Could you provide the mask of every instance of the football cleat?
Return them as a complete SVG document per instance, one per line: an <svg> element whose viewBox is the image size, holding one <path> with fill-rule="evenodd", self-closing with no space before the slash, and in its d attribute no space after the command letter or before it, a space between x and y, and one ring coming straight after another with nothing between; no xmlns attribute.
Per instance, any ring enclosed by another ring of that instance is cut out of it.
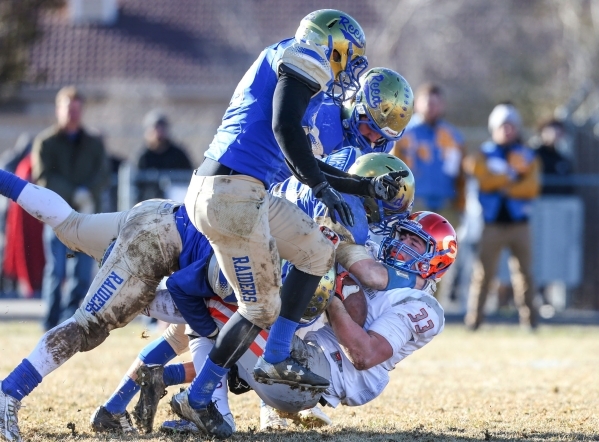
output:
<svg viewBox="0 0 599 442"><path fill-rule="evenodd" d="M166 421L160 426L161 431L169 433L178 434L203 434L194 423L186 420L174 420L172 421ZM228 413L223 416L223 418L231 427L234 433L236 429L232 413Z"/></svg>
<svg viewBox="0 0 599 442"><path fill-rule="evenodd" d="M178 434L198 434L202 433L194 423L186 420L174 420L170 421L166 421L161 425L160 430L164 432Z"/></svg>
<svg viewBox="0 0 599 442"><path fill-rule="evenodd" d="M141 386L139 399L134 408L133 415L136 425L140 430L147 434L153 432L153 424L157 409L158 404L161 398L167 394L166 387L163 378L164 366L157 364L141 365L136 372L137 376L136 383Z"/></svg>
<svg viewBox="0 0 599 442"><path fill-rule="evenodd" d="M329 387L329 381L321 376L314 373L302 365L292 357L290 357L276 364L270 364L261 356L258 360L254 369L254 377L257 382L268 384L279 383L295 386L309 390L321 391Z"/></svg>
<svg viewBox="0 0 599 442"><path fill-rule="evenodd" d="M183 419L193 422L201 431L218 439L225 439L231 436L233 432L233 428L225 419L215 406L214 402L210 402L205 408L197 409L192 408L189 402L187 389L171 397L171 408L173 412Z"/></svg>
<svg viewBox="0 0 599 442"><path fill-rule="evenodd" d="M123 413L114 414L109 412L104 406L100 406L95 411L90 421L91 426L94 431L100 433L117 433L129 435L134 435L138 433L136 429L133 427L130 415L127 411Z"/></svg>
<svg viewBox="0 0 599 442"><path fill-rule="evenodd" d="M18 412L21 406L20 401L5 393L0 389L0 439L3 440L13 442L13 441L18 442L22 441L18 424Z"/></svg>
<svg viewBox="0 0 599 442"><path fill-rule="evenodd" d="M264 431L267 430L275 430L286 429L288 426L287 420L279 415L279 411L274 408L262 403L260 409L260 430Z"/></svg>
<svg viewBox="0 0 599 442"><path fill-rule="evenodd" d="M315 407L305 410L303 410L298 413L299 422L302 426L310 428L316 428L324 426L332 425L332 420L317 404Z"/></svg>

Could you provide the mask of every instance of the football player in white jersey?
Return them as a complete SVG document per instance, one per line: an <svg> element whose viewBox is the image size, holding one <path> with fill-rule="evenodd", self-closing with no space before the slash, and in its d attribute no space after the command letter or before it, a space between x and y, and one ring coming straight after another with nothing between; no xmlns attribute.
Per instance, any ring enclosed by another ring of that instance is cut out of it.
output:
<svg viewBox="0 0 599 442"><path fill-rule="evenodd" d="M327 310L328 324L316 331L307 333L304 339L294 338L292 353L312 370L330 381L330 386L320 395L279 384L272 385L257 383L250 374L261 349L253 348L244 354L238 363L240 377L248 383L266 403L282 411L294 413L314 406L319 401L334 407L340 404L351 406L363 405L379 396L389 381L389 373L400 361L428 343L444 329L444 312L437 300L426 291L415 289L390 287L382 291L364 289L367 306L366 322L362 325L355 322L345 308L341 299L333 299ZM415 274L427 280L439 280L455 260L457 253L457 241L455 231L446 219L434 212L416 212L407 219L397 223L394 229L394 237L385 238L380 246L377 259L397 272ZM212 299L207 303L214 317L222 318L230 316L229 307L220 301ZM194 361L202 360L202 352L194 352L194 346L190 346L194 355ZM263 346L264 337L260 335L255 342L259 348Z"/></svg>
<svg viewBox="0 0 599 442"><path fill-rule="evenodd" d="M428 343L444 329L443 310L430 291L430 284L422 289L404 288L403 277L397 279L392 278L385 290L365 289L349 296L365 296L366 312L345 307L346 303L341 299L333 299L327 309L328 324L315 331L308 332L303 339L294 338L292 353L312 370L329 380L331 386L320 395L279 384L264 384L256 382L252 375L253 366L263 350L268 335L262 332L237 363L239 377L248 385L270 406L297 417L297 412L313 408L317 404L360 406L376 398L389 382L389 373L400 361ZM457 241L455 231L445 218L433 212L418 212L394 225L392 236L385 238L378 248L377 260L399 275L408 273L426 281L438 281L453 263L457 254ZM232 316L236 307L212 297L207 304L213 318L221 326ZM199 337L190 341L190 348L196 367L201 366L213 344L210 339ZM226 389L219 389L212 400L228 409ZM343 290L338 287L335 293L342 298Z"/></svg>

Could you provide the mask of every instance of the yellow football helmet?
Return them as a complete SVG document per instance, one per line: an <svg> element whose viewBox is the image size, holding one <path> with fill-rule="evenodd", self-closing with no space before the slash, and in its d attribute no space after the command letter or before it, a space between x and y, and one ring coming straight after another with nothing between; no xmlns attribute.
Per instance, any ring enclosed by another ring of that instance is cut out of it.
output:
<svg viewBox="0 0 599 442"><path fill-rule="evenodd" d="M335 292L336 272L334 266L322 277L316 290L300 321L301 325L306 326L311 324L324 312L331 302Z"/></svg>
<svg viewBox="0 0 599 442"><path fill-rule="evenodd" d="M367 215L370 230L377 235L388 235L392 233L392 229L394 224L410 215L413 206L415 191L415 179L413 174L406 164L401 160L393 155L379 152L375 152L360 156L348 171L348 173L366 177L374 177L382 175L395 171L407 170L410 174L403 179L403 183L394 199L390 201L382 201L369 197L364 197L363 202Z"/></svg>
<svg viewBox="0 0 599 442"><path fill-rule="evenodd" d="M401 137L413 114L414 96L410 85L399 73L387 68L376 67L369 70L360 80L360 87L354 99L343 103L343 125L349 136L350 142L360 147L363 153L367 153L375 151L384 151L387 143L397 141ZM369 140L361 134L359 129L362 124L368 125L372 129L382 137L372 146Z"/></svg>
<svg viewBox="0 0 599 442"><path fill-rule="evenodd" d="M367 67L367 61L365 55L366 43L365 34L357 21L347 14L333 9L323 9L312 12L302 19L295 35L296 40L310 41L329 48L329 60L333 74L333 86L329 94L336 102L340 103L354 96L359 87L359 76Z"/></svg>

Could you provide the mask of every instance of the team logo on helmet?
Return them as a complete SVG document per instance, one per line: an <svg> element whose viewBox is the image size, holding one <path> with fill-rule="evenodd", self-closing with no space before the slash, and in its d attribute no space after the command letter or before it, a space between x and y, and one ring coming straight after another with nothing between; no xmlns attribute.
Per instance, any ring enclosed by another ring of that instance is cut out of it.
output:
<svg viewBox="0 0 599 442"><path fill-rule="evenodd" d="M381 81L384 80L384 75L380 74L371 76L367 79L364 87L365 97L367 104L372 108L376 108L382 103L380 84Z"/></svg>
<svg viewBox="0 0 599 442"><path fill-rule="evenodd" d="M362 31L362 30L354 26L352 22L348 17L341 15L339 24L340 30L346 39L352 42L352 43L360 48L365 48L365 36Z"/></svg>

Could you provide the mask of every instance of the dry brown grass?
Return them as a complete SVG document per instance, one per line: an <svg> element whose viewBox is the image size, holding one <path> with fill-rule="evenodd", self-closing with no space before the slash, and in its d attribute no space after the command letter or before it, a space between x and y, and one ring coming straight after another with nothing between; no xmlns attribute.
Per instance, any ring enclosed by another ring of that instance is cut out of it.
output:
<svg viewBox="0 0 599 442"><path fill-rule="evenodd" d="M488 327L473 335L458 326L449 326L437 339L402 363L392 374L392 381L382 396L365 407L326 409L336 425L323 430L307 430L292 426L288 432L259 432L258 399L253 393L232 397L231 404L238 430L233 439L247 441L304 441L308 440L345 441L394 441L527 440L599 440L599 327L544 327L536 334L527 334L514 327ZM22 431L27 441L84 440L121 440L91 433L87 424L94 409L108 397L139 350L149 341L140 337L144 327L133 324L124 329L114 332L105 344L90 353L77 355L45 380L24 402L20 415ZM0 323L0 379L30 352L41 334L37 323ZM157 433L148 436L123 440L174 441L201 440L191 437L173 437ZM156 422L172 417L164 399ZM75 435L66 426L74 423ZM171 386L168 397L178 389Z"/></svg>

